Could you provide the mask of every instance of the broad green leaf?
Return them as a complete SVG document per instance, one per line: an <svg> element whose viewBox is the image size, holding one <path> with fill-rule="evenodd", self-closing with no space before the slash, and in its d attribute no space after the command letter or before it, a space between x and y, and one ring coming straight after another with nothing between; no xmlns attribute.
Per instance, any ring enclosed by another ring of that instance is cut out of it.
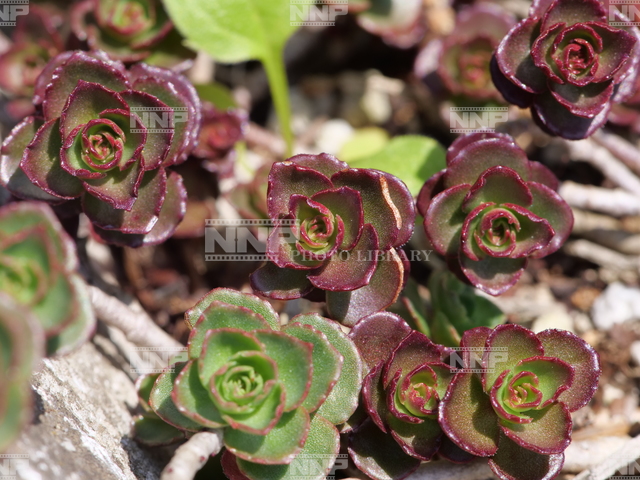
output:
<svg viewBox="0 0 640 480"><path fill-rule="evenodd" d="M368 157L351 161L344 159L354 168L371 168L381 170L392 174L404 181L412 195L416 196L426 180L439 171L446 167L445 150L437 141L431 138L417 135L407 135L393 138L384 149Z"/></svg>
<svg viewBox="0 0 640 480"><path fill-rule="evenodd" d="M377 127L369 127L356 130L354 134L342 147L337 157L345 162L350 163L354 161L372 156L383 150L389 142L389 136L385 129Z"/></svg>
<svg viewBox="0 0 640 480"><path fill-rule="evenodd" d="M213 104L218 110L225 110L237 107L236 103L229 88L222 84L215 82L215 83L194 85L199 97L202 101L206 101Z"/></svg>
<svg viewBox="0 0 640 480"><path fill-rule="evenodd" d="M177 378L174 387L175 397L175 403L180 412L185 416L205 427L212 428L217 428L225 425L226 423L212 400L209 392L201 383L198 374L198 362L191 360L185 367Z"/></svg>
<svg viewBox="0 0 640 480"><path fill-rule="evenodd" d="M290 109L286 76L283 58L283 50L286 42L297 28L293 23L291 2L287 0L164 0L164 5L175 25L185 38L188 46L205 51L219 62L233 63L259 59L264 65L270 84L276 110L278 114L285 139L291 149L292 137L290 127Z"/></svg>

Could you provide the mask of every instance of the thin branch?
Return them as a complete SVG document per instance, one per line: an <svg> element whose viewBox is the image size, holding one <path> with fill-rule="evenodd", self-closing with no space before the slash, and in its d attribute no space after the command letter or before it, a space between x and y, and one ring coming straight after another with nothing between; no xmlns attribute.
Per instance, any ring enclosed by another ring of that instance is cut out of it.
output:
<svg viewBox="0 0 640 480"><path fill-rule="evenodd" d="M222 430L215 430L210 432L200 432L195 434L185 443L177 449L172 459L162 472L160 480L191 480L204 465L209 458L219 453L222 448Z"/></svg>
<svg viewBox="0 0 640 480"><path fill-rule="evenodd" d="M570 206L579 208L597 211L618 217L628 215L640 215L640 197L621 189L609 189L587 185L578 184L570 181L562 183L559 193Z"/></svg>
<svg viewBox="0 0 640 480"><path fill-rule="evenodd" d="M640 257L621 254L610 249L586 240L575 240L577 241L567 242L564 246L564 251L571 255L588 260L601 266L610 268L618 271L631 270L636 272L640 270Z"/></svg>
<svg viewBox="0 0 640 480"><path fill-rule="evenodd" d="M624 163L632 170L640 175L640 152L636 146L624 139L618 135L601 130L599 130L591 137L595 142L609 150L614 155Z"/></svg>
<svg viewBox="0 0 640 480"><path fill-rule="evenodd" d="M116 328L122 331L128 340L139 346L149 347L174 348L183 346L179 342L169 335L157 325L153 321L145 312L135 312L118 299L107 294L95 286L89 286L89 293L94 310L98 318L108 325Z"/></svg>
<svg viewBox="0 0 640 480"><path fill-rule="evenodd" d="M592 139L586 139L577 141L563 141L569 152L571 159L586 161L598 169L609 179L618 186L636 195L640 195L640 179L626 166L619 160L606 148L597 144Z"/></svg>

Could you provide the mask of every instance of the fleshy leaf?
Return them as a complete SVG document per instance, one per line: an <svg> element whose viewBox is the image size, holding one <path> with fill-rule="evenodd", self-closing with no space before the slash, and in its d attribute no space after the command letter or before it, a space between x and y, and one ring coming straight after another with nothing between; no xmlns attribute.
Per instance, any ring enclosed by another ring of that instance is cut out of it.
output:
<svg viewBox="0 0 640 480"><path fill-rule="evenodd" d="M343 358L341 371L337 382L333 387L329 395L317 411L315 415L320 415L336 425L346 422L356 410L362 381L362 364L358 350L353 342L342 330L338 323L315 314L296 315L292 320L293 324L299 323L305 325L309 325L325 334L328 340ZM314 360L314 375L317 364ZM307 406L309 396L303 405ZM309 406L308 410L312 411Z"/></svg>
<svg viewBox="0 0 640 480"><path fill-rule="evenodd" d="M278 367L278 378L283 384L286 395L285 412L296 409L303 403L309 392L312 381L312 374L314 369L312 358L313 344L299 340L282 332L270 331L256 331L254 333L257 339L263 344L265 353L275 361Z"/></svg>
<svg viewBox="0 0 640 480"><path fill-rule="evenodd" d="M570 413L562 403L554 403L540 410L530 410L525 413L532 418L531 423L521 424L500 420L502 432L512 440L522 447L540 454L562 454L571 441L571 435L572 423Z"/></svg>
<svg viewBox="0 0 640 480"><path fill-rule="evenodd" d="M265 301L254 295L239 292L235 290L227 288L216 288L205 295L192 307L185 312L185 320L189 327L193 328L200 317L213 301L217 301L246 308L263 317L266 321L271 329L275 330L279 329L279 318L277 314L270 303Z"/></svg>
<svg viewBox="0 0 640 480"><path fill-rule="evenodd" d="M213 300L208 307L203 310L201 315L189 336L189 354L190 358L196 359L200 357L208 331L223 328L241 329L249 332L258 329L270 329L264 319L253 311L241 306L227 304L217 300Z"/></svg>
<svg viewBox="0 0 640 480"><path fill-rule="evenodd" d="M498 418L493 409L489 397L483 390L481 381L475 373L461 371L455 375L449 386L445 397L441 400L439 410L439 420L441 427L449 438L457 445L466 451L477 456L486 457L494 455L498 449L499 429Z"/></svg>
<svg viewBox="0 0 640 480"><path fill-rule="evenodd" d="M416 470L420 464L420 460L407 455L391 436L380 431L369 418L360 426L349 434L349 455L359 470L375 480L402 480Z"/></svg>
<svg viewBox="0 0 640 480"><path fill-rule="evenodd" d="M543 455L521 447L514 442L508 439L505 435L501 435L499 442L500 447L496 455L489 460L489 465L496 475L502 480L551 480L559 474L562 468L564 461L564 454Z"/></svg>
<svg viewBox="0 0 640 480"><path fill-rule="evenodd" d="M551 329L538 333L537 337L541 342L546 356L556 357L568 363L574 370L573 384L559 396L558 400L566 405L571 413L586 405L593 396L598 386L598 381L601 371L597 352L586 342L570 332L561 330Z"/></svg>
<svg viewBox="0 0 640 480"><path fill-rule="evenodd" d="M277 424L265 435L256 435L228 428L224 429L224 443L228 450L238 457L249 462L271 465L285 464L290 463L301 450L305 443L309 431L310 421L309 414L301 407L290 412L284 413Z"/></svg>
<svg viewBox="0 0 640 480"><path fill-rule="evenodd" d="M323 333L309 325L297 324L293 323L286 326L284 330L286 334L313 345L312 355L313 373L311 384L309 392L302 405L307 411L312 412L318 409L318 408L327 397L340 377L342 365L342 357L338 352L331 344Z"/></svg>
<svg viewBox="0 0 640 480"><path fill-rule="evenodd" d="M243 474L253 480L275 479L282 480L298 480L303 471L305 480L324 480L336 461L340 445L338 432L334 426L320 415L315 415L311 421L308 436L303 448L288 465L264 465L257 463L252 463L241 459L237 459L238 466Z"/></svg>
<svg viewBox="0 0 640 480"><path fill-rule="evenodd" d="M307 278L307 272L303 270L285 269L277 267L273 262L266 262L263 266L251 274L250 280L253 290L269 298L285 300L289 300L302 297L312 291L314 287Z"/></svg>

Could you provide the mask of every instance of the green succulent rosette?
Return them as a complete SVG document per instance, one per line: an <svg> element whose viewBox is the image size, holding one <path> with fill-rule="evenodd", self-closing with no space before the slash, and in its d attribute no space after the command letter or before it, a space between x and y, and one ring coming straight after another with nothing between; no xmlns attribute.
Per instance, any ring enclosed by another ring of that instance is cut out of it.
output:
<svg viewBox="0 0 640 480"><path fill-rule="evenodd" d="M15 440L22 428L31 418L31 408L32 400L29 382L34 367L43 354L44 337L37 321L29 311L4 292L0 292L0 452L4 451Z"/></svg>
<svg viewBox="0 0 640 480"><path fill-rule="evenodd" d="M0 290L30 312L43 330L46 337L46 351L48 355L67 353L86 341L93 331L95 324L95 318L90 302L86 284L77 271L78 261L73 242L48 206L42 203L21 202L8 205L0 208Z"/></svg>
<svg viewBox="0 0 640 480"><path fill-rule="evenodd" d="M222 429L226 449L225 472L231 478L259 480L274 478L293 479L301 467L295 464L308 461L309 456L323 459L317 475L308 478L324 478L334 463L339 450L339 433L335 426L346 422L356 409L362 381L362 364L356 346L342 330L338 323L315 314L297 315L286 326L280 326L279 317L269 303L255 296L220 287L212 291L185 313L186 321L191 330L188 343L188 361L175 364L157 378L151 390L148 403L155 414L169 424L181 430L194 432L206 429Z"/></svg>

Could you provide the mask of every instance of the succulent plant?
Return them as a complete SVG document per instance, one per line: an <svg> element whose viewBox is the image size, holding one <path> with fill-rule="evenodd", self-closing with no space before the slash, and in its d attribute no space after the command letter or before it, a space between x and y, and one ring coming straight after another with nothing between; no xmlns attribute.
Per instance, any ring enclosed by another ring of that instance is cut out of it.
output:
<svg viewBox="0 0 640 480"><path fill-rule="evenodd" d="M0 454L15 440L23 426L31 419L32 413L31 407L32 401L30 383L31 374L44 352L44 337L37 321L25 306L19 304L11 297L1 290L0 295L0 343L2 347L0 362Z"/></svg>
<svg viewBox="0 0 640 480"><path fill-rule="evenodd" d="M575 335L567 331L549 329L536 334L519 325L501 325L492 330L482 326L468 331L462 336L461 347L475 351L474 359L481 359L481 365L468 360L451 382L439 407L439 421L442 428L452 441L467 452L480 457L490 457L489 465L498 477L505 480L533 480L554 478L561 470L564 460L564 451L570 442L572 426L571 413L586 405L595 393L600 372L598 355L592 347Z"/></svg>
<svg viewBox="0 0 640 480"><path fill-rule="evenodd" d="M367 373L363 382L362 403L370 418L349 433L349 453L358 468L372 478L377 480L400 479L416 469L422 461L429 461L436 453L462 461L473 458L452 445L446 439L443 446L443 433L438 423L438 407L456 370L442 361L446 351L423 334L412 330L402 318L389 312L379 312L363 318L355 325L349 334L361 353Z"/></svg>
<svg viewBox="0 0 640 480"><path fill-rule="evenodd" d="M113 59L129 63L144 61L150 64L170 68L195 57L196 53L182 46L182 38L174 28L160 0L83 0L73 6L71 12L71 28L76 37L87 44L91 51L103 50Z"/></svg>
<svg viewBox="0 0 640 480"><path fill-rule="evenodd" d="M492 72L494 82L506 100L523 108L530 107L534 119L548 133L570 139L586 138L606 122L612 103L622 101L630 92L640 60L640 35L636 27L618 12L615 18L626 25L618 28L609 25L606 6L598 0L535 0L526 19L517 24L503 40L496 51Z"/></svg>
<svg viewBox="0 0 640 480"><path fill-rule="evenodd" d="M149 394L149 404L155 413L166 422L187 432L222 427L225 447L235 462L227 459L244 477L256 480L271 478L295 478L295 464L315 455L323 458L323 467L316 478L324 478L336 459L339 447L339 434L334 425L343 424L355 410L362 380L362 365L356 346L342 331L339 324L315 314L299 315L281 328L279 318L269 303L254 296L219 287L210 292L184 315L191 330L188 345L189 362L178 363L157 378Z"/></svg>
<svg viewBox="0 0 640 480"><path fill-rule="evenodd" d="M74 245L49 207L41 203L19 202L0 207L0 291L28 310L40 325L46 338L46 350L48 355L67 353L83 343L92 333L95 326L95 318L90 302L86 284L77 271L78 263Z"/></svg>
<svg viewBox="0 0 640 480"><path fill-rule="evenodd" d="M268 297L278 299L294 299L309 294L315 288L326 291L327 306L332 318L340 320L346 325L352 325L359 319L371 313L382 310L394 302L402 289L408 269L404 254L397 249L408 241L413 232L415 214L412 196L403 182L392 175L378 170L349 168L347 164L328 154L314 155L297 155L284 162L275 162L269 175L268 196L268 212L275 225L267 241L267 256L270 261L251 275L251 282L254 290Z"/></svg>
<svg viewBox="0 0 640 480"><path fill-rule="evenodd" d="M12 29L10 47L0 55L0 89L12 99L7 106L9 114L18 121L33 112L32 98L36 79L49 60L64 50L64 40L60 30L63 19L61 13L49 5L29 5L29 15L17 16L15 29Z"/></svg>
<svg viewBox="0 0 640 480"><path fill-rule="evenodd" d="M627 98L621 103L613 104L609 113L608 120L610 123L620 126L628 127L635 133L640 133L640 69L639 69L635 79L632 95Z"/></svg>
<svg viewBox="0 0 640 480"><path fill-rule="evenodd" d="M186 193L179 175L166 169L185 160L197 141L200 120L199 101L195 90L184 77L169 70L137 63L127 72L122 63L109 60L104 54L70 51L55 57L37 79L34 102L40 113L26 118L14 128L3 144L0 162L0 183L18 197L58 203L79 198L97 236L110 243L132 246L160 243L170 236L184 214Z"/></svg>
<svg viewBox="0 0 640 480"><path fill-rule="evenodd" d="M423 215L425 232L437 252L445 257L449 266L461 279L492 295L502 294L516 283L527 264L528 258L541 258L557 250L569 236L573 223L571 209L556 192L558 182L553 173L540 163L528 160L527 156L508 135L475 133L459 137L447 151L447 168L430 178L420 192L417 203L419 212Z"/></svg>
<svg viewBox="0 0 640 480"><path fill-rule="evenodd" d="M493 84L489 68L493 52L515 23L515 18L499 5L490 3L479 3L464 9L457 15L455 27L451 33L442 40L437 72L440 78L447 88L454 96L483 101L490 100L503 101L502 97Z"/></svg>
<svg viewBox="0 0 640 480"><path fill-rule="evenodd" d="M348 3L348 12L357 14L357 21L360 26L367 31L382 38L387 44L400 48L410 48L417 44L422 38L426 31L426 22L423 2L419 0L355 0ZM345 5L344 2L333 0L323 0L328 4Z"/></svg>
<svg viewBox="0 0 640 480"><path fill-rule="evenodd" d="M462 334L466 331L479 326L493 327L504 322L507 318L498 307L488 299L477 294L474 289L456 278L451 272L444 270L432 272L429 282L429 291L431 295L431 313L429 320L431 339L436 343L450 347L455 347L459 346Z"/></svg>
<svg viewBox="0 0 640 480"><path fill-rule="evenodd" d="M133 428L132 435L140 442L148 446L156 446L172 444L185 438L185 431L177 428L161 419L153 410L149 404L149 400L152 389L160 373L141 375L136 381L135 385L139 403L141 407L142 413L133 417Z"/></svg>
<svg viewBox="0 0 640 480"><path fill-rule="evenodd" d="M225 111L218 110L212 104L205 102L202 109L202 124L199 139L193 155L207 161L205 165L207 169L221 176L227 176L233 173L233 167L235 159L234 145L243 139L248 125L248 119L246 114L238 110L232 109Z"/></svg>

